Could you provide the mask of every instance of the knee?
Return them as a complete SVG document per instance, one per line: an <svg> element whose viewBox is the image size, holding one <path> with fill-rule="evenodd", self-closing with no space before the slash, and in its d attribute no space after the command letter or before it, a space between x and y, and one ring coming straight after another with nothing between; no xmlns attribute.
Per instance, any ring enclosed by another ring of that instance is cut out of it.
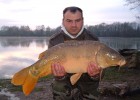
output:
<svg viewBox="0 0 140 100"><path fill-rule="evenodd" d="M54 91L61 92L65 93L71 90L71 87L69 83L62 81L54 81L52 84L52 90Z"/></svg>

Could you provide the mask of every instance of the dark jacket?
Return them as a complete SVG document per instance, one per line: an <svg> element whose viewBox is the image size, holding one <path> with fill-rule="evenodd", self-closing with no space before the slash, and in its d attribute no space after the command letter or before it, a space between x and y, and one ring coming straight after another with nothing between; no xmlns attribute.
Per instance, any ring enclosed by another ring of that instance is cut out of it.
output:
<svg viewBox="0 0 140 100"><path fill-rule="evenodd" d="M50 38L48 48L49 48L56 45L60 43L64 43L64 41L75 40L80 40L78 41L83 40L89 40L98 41L99 40L95 35L90 33L87 29L84 29L83 31L77 38L73 39L67 35L61 30L59 33L55 34ZM87 74L82 74L81 79L80 77L80 81L85 81L94 80L93 76L92 78ZM67 76L72 76L70 74ZM97 75L97 80L99 78ZM57 79L56 76L55 78Z"/></svg>
<svg viewBox="0 0 140 100"><path fill-rule="evenodd" d="M98 39L95 35L91 34L88 30L84 29L81 35L80 34L77 38L73 39L67 35L61 30L59 33L55 34L50 38L48 48L49 48L60 43L64 43L64 41L75 40L89 40L98 41Z"/></svg>

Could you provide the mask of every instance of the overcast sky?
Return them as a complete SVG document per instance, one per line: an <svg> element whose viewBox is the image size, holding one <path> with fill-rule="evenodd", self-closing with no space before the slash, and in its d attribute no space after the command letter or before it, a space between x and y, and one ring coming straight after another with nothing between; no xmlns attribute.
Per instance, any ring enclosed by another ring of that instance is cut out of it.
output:
<svg viewBox="0 0 140 100"><path fill-rule="evenodd" d="M62 19L62 12L65 7L70 6L77 6L82 8L83 10L84 15L85 25L94 25L99 24L103 22L107 23L120 22L129 22L136 21L135 16L135 12L130 10L130 8L129 6L125 6L126 3L125 0L0 0L0 27L4 25L9 26L17 25L15 26L27 25L31 27L29 28L34 28L37 26L42 25L49 26L53 28L57 27L57 26L61 25Z"/></svg>

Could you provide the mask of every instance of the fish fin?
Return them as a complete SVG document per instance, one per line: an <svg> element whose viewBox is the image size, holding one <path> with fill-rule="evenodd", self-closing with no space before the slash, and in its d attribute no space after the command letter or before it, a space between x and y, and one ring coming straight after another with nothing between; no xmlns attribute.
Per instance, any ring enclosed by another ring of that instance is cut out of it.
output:
<svg viewBox="0 0 140 100"><path fill-rule="evenodd" d="M38 80L38 77L33 76L30 74L29 73L23 85L22 86L23 92L26 96L29 95L34 88Z"/></svg>
<svg viewBox="0 0 140 100"><path fill-rule="evenodd" d="M47 50L46 50L41 53L39 55L38 59L40 59L44 57L46 53Z"/></svg>
<svg viewBox="0 0 140 100"><path fill-rule="evenodd" d="M15 74L12 79L11 83L15 85L22 85L23 91L25 95L29 95L31 91L32 91L36 84L38 79L37 77L33 76L30 74L29 73L29 67L28 67L26 68L25 68Z"/></svg>
<svg viewBox="0 0 140 100"><path fill-rule="evenodd" d="M52 61L50 59L50 62L49 60L45 66L47 67L44 67L44 71L43 69L41 73L40 71L40 74L36 76L35 76L31 73L29 72L27 77L22 87L23 91L26 96L30 94L36 85L39 78L42 77L47 76L52 73L51 69L50 65L51 66ZM46 69L45 70L45 68L46 68Z"/></svg>
<svg viewBox="0 0 140 100"><path fill-rule="evenodd" d="M13 79L12 77L11 83L15 85L23 85L27 77L29 69L29 67L25 68L18 72L14 74Z"/></svg>
<svg viewBox="0 0 140 100"><path fill-rule="evenodd" d="M77 40L69 40L71 41L67 40L65 41L64 42L64 43L68 43L77 42Z"/></svg>
<svg viewBox="0 0 140 100"><path fill-rule="evenodd" d="M70 81L73 86L77 81L78 81L82 74L83 73L77 73L75 74L70 77Z"/></svg>

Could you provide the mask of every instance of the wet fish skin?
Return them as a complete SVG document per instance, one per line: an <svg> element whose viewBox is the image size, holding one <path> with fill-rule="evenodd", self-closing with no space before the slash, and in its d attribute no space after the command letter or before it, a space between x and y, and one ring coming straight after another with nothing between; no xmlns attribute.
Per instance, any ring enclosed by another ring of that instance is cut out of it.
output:
<svg viewBox="0 0 140 100"><path fill-rule="evenodd" d="M106 45L102 43L97 41L92 41L88 40L86 41L72 41L64 43L59 44L47 50L40 54L39 59L39 60L32 65L23 69L15 74L13 77L11 82L15 85L22 85L24 94L27 95L31 94L30 93L34 88L39 78L42 77L52 74L51 69L51 64L55 62L59 62L60 64L64 66L65 71L68 73L77 73L70 77L70 79L73 86L78 80L81 77L82 73L86 73L87 71L87 67L89 62L93 62L103 69L109 67L116 65L117 65L121 66L125 64L125 60L123 56L122 56L116 51Z"/></svg>

